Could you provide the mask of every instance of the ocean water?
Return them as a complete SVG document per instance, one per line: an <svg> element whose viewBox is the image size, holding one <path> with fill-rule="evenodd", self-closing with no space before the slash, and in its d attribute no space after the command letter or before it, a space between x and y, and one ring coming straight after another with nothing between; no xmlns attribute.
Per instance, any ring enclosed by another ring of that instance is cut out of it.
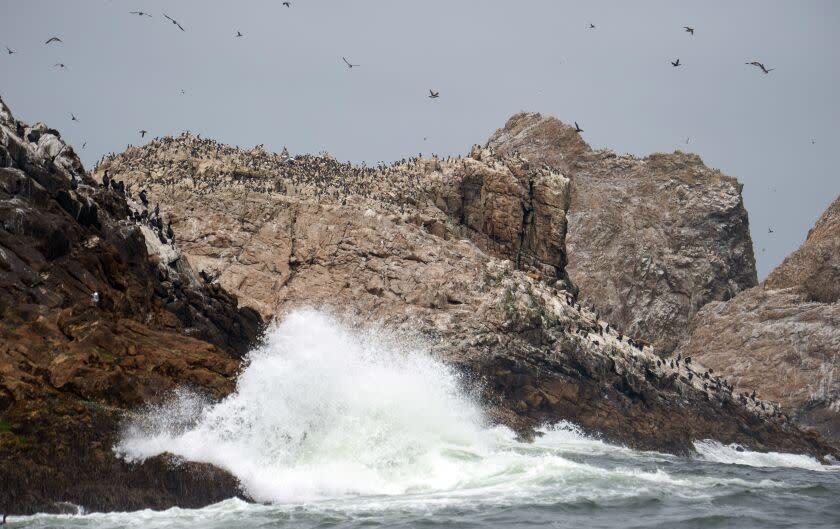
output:
<svg viewBox="0 0 840 529"><path fill-rule="evenodd" d="M217 404L187 391L179 391L164 405L143 411L127 425L115 452L127 460L138 461L168 451L186 460L212 463L233 473L256 504L232 499L202 509L10 517L8 527L151 528L190 527L223 528L290 527L575 527L739 527L840 527L840 469L801 455L755 453L705 439L696 443L697 455L689 458L628 449L589 438L569 423L546 427L533 443L520 443L507 428L488 425L475 401L455 372L429 355L422 344L378 329L350 329L320 311L293 312L268 333L264 344L253 351L239 376L236 392Z"/></svg>

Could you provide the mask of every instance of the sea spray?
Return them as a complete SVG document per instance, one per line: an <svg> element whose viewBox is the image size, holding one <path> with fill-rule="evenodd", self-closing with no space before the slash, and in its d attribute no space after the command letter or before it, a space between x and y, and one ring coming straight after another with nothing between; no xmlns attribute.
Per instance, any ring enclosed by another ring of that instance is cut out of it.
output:
<svg viewBox="0 0 840 529"><path fill-rule="evenodd" d="M191 461L211 463L236 475L248 495L261 502L319 505L342 510L423 509L453 505L623 501L627 498L709 498L722 486L732 489L780 487L773 479L749 482L734 476L700 476L684 458L651 452L640 452L591 439L571 425L561 423L545 429L534 443L520 443L508 428L489 426L455 370L432 357L424 348L404 342L375 327L361 330L348 328L330 316L314 311L295 311L267 333L264 343L251 352L238 378L236 391L217 404L182 389L167 403L139 414L127 427L116 451L127 460L138 461L166 452ZM740 463L744 460L772 466L782 463L812 469L814 461L796 456L789 458L723 450L712 444L697 443L699 454L712 461Z"/></svg>
<svg viewBox="0 0 840 529"><path fill-rule="evenodd" d="M128 460L140 460L166 451L189 460L212 463L233 473L257 501L296 501L350 494L392 494L455 487L464 474L459 467L475 459L494 445L496 436L513 437L507 429L486 429L480 408L464 393L457 373L422 350L404 347L373 329L358 331L348 329L329 316L312 310L292 313L268 333L263 345L252 351L238 380L236 391L218 404L207 405L201 398L184 391L163 406L147 410L131 424L115 450Z"/></svg>

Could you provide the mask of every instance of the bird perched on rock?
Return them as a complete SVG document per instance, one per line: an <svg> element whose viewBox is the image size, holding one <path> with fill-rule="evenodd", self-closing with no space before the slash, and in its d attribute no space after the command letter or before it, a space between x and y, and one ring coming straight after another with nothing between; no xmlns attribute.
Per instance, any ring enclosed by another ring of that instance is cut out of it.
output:
<svg viewBox="0 0 840 529"><path fill-rule="evenodd" d="M144 206L148 206L148 200L146 194L145 189L144 189L140 191L139 196L141 202Z"/></svg>
<svg viewBox="0 0 840 529"><path fill-rule="evenodd" d="M430 93L429 98L434 99L439 97L439 91L437 91L437 92L430 89L429 91Z"/></svg>
<svg viewBox="0 0 840 529"><path fill-rule="evenodd" d="M694 35L694 28L688 26L684 26L685 31L691 34L692 35Z"/></svg>
<svg viewBox="0 0 840 529"><path fill-rule="evenodd" d="M94 291L91 296L91 301L93 305L99 304L98 303L100 299L100 296L98 292L99 291Z"/></svg>
<svg viewBox="0 0 840 529"><path fill-rule="evenodd" d="M64 42L59 38L54 36L54 37L49 38L45 43L45 44L49 44L53 42Z"/></svg>
<svg viewBox="0 0 840 529"><path fill-rule="evenodd" d="M771 68L769 69L764 66L763 63L756 61L751 61L753 62L749 62L745 63L745 64L754 66L759 68L764 72L762 73L768 74L769 72L774 70L776 68Z"/></svg>

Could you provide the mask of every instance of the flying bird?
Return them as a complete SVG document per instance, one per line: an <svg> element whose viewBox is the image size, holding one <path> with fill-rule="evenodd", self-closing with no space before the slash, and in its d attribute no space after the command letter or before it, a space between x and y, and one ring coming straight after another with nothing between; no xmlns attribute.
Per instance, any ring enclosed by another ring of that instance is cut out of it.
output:
<svg viewBox="0 0 840 529"><path fill-rule="evenodd" d="M679 57L676 61L671 61L672 66L674 67L678 67L681 65Z"/></svg>
<svg viewBox="0 0 840 529"><path fill-rule="evenodd" d="M164 17L171 21L172 23L178 27L181 31L185 31L185 29L174 19L170 17L164 13Z"/></svg>
<svg viewBox="0 0 840 529"><path fill-rule="evenodd" d="M685 31L691 34L692 35L694 35L694 28L688 26L684 26Z"/></svg>
<svg viewBox="0 0 840 529"><path fill-rule="evenodd" d="M243 34L241 32L237 31L236 37L243 37Z"/></svg>
<svg viewBox="0 0 840 529"><path fill-rule="evenodd" d="M77 122L79 121L72 112L71 115L71 121L75 121Z"/></svg>
<svg viewBox="0 0 840 529"><path fill-rule="evenodd" d="M144 138L147 131L145 130L141 130L139 131L138 131L141 136L141 138Z"/></svg>
<svg viewBox="0 0 840 529"><path fill-rule="evenodd" d="M84 149L86 146L86 142L83 142L83 144L81 148Z"/></svg>
<svg viewBox="0 0 840 529"><path fill-rule="evenodd" d="M342 57L342 60L347 64L348 68L352 69L353 67L358 66L360 65L356 64L352 64L344 57Z"/></svg>
<svg viewBox="0 0 840 529"><path fill-rule="evenodd" d="M760 68L763 72L763 73L767 74L771 71L775 70L775 68L773 68L767 69L763 64L763 63L756 61L751 61L753 62L749 62L745 63L745 64L754 66Z"/></svg>
<svg viewBox="0 0 840 529"><path fill-rule="evenodd" d="M575 121L574 123L575 127L575 131L578 133L580 133L584 132L584 130L580 128L577 122Z"/></svg>
<svg viewBox="0 0 840 529"><path fill-rule="evenodd" d="M8 54L13 54L16 52L8 47L6 47Z"/></svg>
<svg viewBox="0 0 840 529"><path fill-rule="evenodd" d="M590 22L589 25L589 29L595 29L596 27L595 25Z"/></svg>
<svg viewBox="0 0 840 529"><path fill-rule="evenodd" d="M153 17L150 14L142 11L131 11L130 14L134 14L140 16Z"/></svg>
<svg viewBox="0 0 840 529"><path fill-rule="evenodd" d="M286 1L285 1L281 3L283 4L282 5L288 8L290 8L290 2Z"/></svg>
<svg viewBox="0 0 840 529"><path fill-rule="evenodd" d="M64 63L57 63L53 66L56 67L58 67L63 69L67 67L66 66Z"/></svg>
<svg viewBox="0 0 840 529"><path fill-rule="evenodd" d="M53 42L63 42L60 38L56 37L50 37L45 43L45 44L49 44Z"/></svg>
<svg viewBox="0 0 840 529"><path fill-rule="evenodd" d="M774 233L774 230L772 228L768 228L768 233Z"/></svg>
<svg viewBox="0 0 840 529"><path fill-rule="evenodd" d="M434 91L430 89L429 91L430 93L431 94L427 97L434 99L439 97L439 91Z"/></svg>

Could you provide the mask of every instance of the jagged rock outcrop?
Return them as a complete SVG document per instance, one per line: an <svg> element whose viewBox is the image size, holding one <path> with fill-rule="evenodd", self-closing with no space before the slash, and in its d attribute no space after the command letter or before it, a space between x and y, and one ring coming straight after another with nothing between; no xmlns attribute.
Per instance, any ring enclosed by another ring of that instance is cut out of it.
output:
<svg viewBox="0 0 840 529"><path fill-rule="evenodd" d="M59 510L58 502L71 502L96 510L205 505L237 494L237 482L229 475L208 465L175 465L165 457L134 466L117 459L112 450L125 412L156 401L185 384L216 398L231 392L239 358L260 333L261 319L253 309L238 309L236 299L216 285L207 285L196 277L173 243L150 227L156 220L145 210L141 224L132 219L142 216L126 199L118 183L102 187L87 175L73 149L62 141L58 132L40 123L30 126L16 120L0 99L0 357L0 511L22 513Z"/></svg>
<svg viewBox="0 0 840 529"><path fill-rule="evenodd" d="M195 269L224 286L269 317L299 306L328 307L353 320L377 320L392 328L421 333L431 341L435 353L478 381L491 416L527 435L537 425L566 418L607 439L638 447L686 453L695 439L713 438L763 449L792 450L819 454L827 449L817 435L800 433L771 407L740 403L720 380L685 364L668 364L581 305L563 276L565 211L569 203L566 177L516 156L499 156L487 149L474 148L468 157L443 160L413 159L373 169L342 164L327 156L288 156L236 149L186 135L156 140L103 161L94 173L126 180L132 193L144 192L171 221L176 240Z"/></svg>
<svg viewBox="0 0 840 529"><path fill-rule="evenodd" d="M834 303L840 300L840 198L837 198L821 216L809 232L805 242L776 268L772 271L764 282L765 289L783 289L792 288L804 294L809 300L825 303Z"/></svg>
<svg viewBox="0 0 840 529"><path fill-rule="evenodd" d="M743 292L727 302L710 303L697 314L687 337L677 351L691 355L734 381L736 392L757 393L759 397L777 402L803 425L812 426L840 446L840 308L838 290L840 283L840 198L838 198L819 219L800 248L784 260L761 285Z"/></svg>
<svg viewBox="0 0 840 529"><path fill-rule="evenodd" d="M569 262L566 270L571 280L580 290L581 300L595 307L602 316L634 336L652 342L659 353L671 352L687 329L688 323L701 307L712 300L727 300L742 290L758 284L747 218L738 181L705 166L697 155L682 153L656 154L640 159L628 155L619 156L609 151L593 151L573 128L555 119L532 113L522 113L514 116L490 138L488 145L503 155L515 153L536 165L544 164L562 173L571 180L571 203L568 214L568 235L566 241Z"/></svg>

